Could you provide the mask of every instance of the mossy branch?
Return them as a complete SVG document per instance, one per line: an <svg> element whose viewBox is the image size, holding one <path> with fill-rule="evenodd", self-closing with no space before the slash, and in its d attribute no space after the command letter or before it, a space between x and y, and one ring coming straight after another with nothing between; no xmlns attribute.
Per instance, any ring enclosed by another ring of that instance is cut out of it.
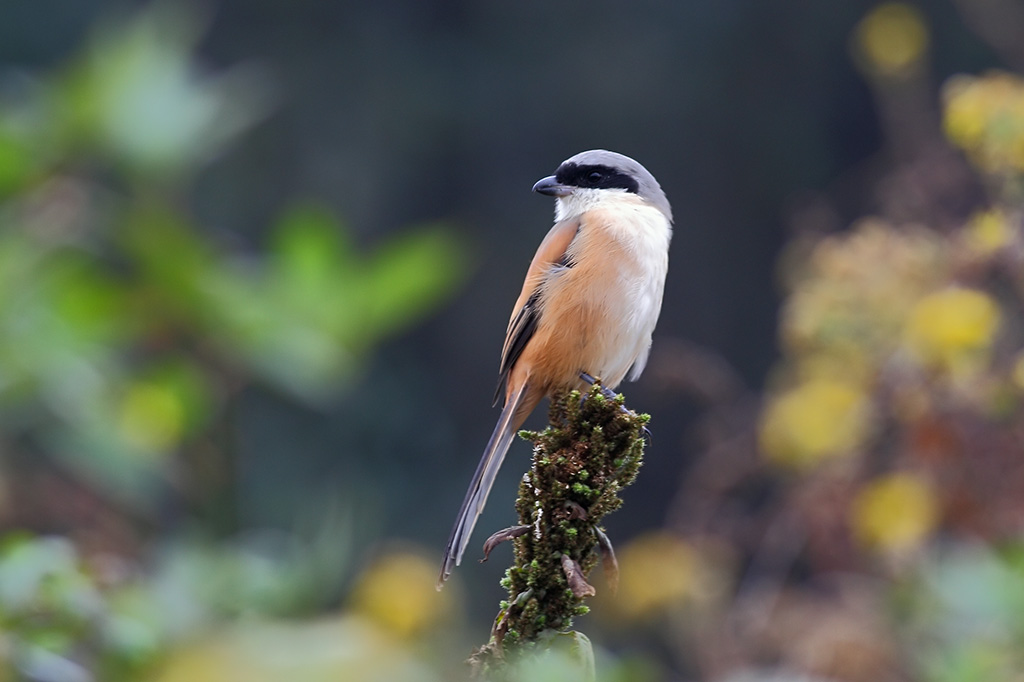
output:
<svg viewBox="0 0 1024 682"><path fill-rule="evenodd" d="M609 399L597 383L583 396L578 390L557 396L551 402L549 426L542 432L520 432L520 436L534 443L532 466L522 479L516 504L520 525L496 533L488 543L487 551L502 540L513 539L515 562L501 582L510 594L501 604L489 643L476 651L470 660L476 679L490 678L511 654L549 643L561 635L572 634L575 652L585 657L586 637L570 631L574 617L588 612L583 600L596 592L586 578L600 559L604 559L606 576L613 590L618 570L610 544L600 525L604 517L621 506L620 491L634 481L642 462L647 415L637 415L624 409L622 395Z"/></svg>

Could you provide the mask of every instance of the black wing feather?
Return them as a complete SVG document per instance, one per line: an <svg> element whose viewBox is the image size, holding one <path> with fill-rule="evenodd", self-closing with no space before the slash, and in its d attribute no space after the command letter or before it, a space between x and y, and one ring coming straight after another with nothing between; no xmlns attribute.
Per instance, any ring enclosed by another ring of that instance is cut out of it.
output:
<svg viewBox="0 0 1024 682"><path fill-rule="evenodd" d="M510 323L502 353L499 374L499 380L494 399L494 405L502 402L511 370L534 334L540 319L540 307L539 302L543 288L543 281L535 288ZM559 270L573 268L576 264L569 252L568 246L580 228L577 222L572 237L568 240L566 249L559 257L557 261L551 261L545 268L544 276L546 277ZM564 223L558 223L556 229L564 225Z"/></svg>
<svg viewBox="0 0 1024 682"><path fill-rule="evenodd" d="M536 330L540 317L538 302L540 298L540 287L531 294L510 324L508 339L501 360L498 385L496 391L493 404L496 405L504 399L504 394L508 378L512 368Z"/></svg>

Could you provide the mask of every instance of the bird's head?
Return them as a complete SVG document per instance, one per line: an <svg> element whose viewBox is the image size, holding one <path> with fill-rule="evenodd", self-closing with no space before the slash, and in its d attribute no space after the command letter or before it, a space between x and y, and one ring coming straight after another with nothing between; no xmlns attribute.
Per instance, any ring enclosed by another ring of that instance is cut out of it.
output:
<svg viewBox="0 0 1024 682"><path fill-rule="evenodd" d="M534 185L533 191L557 198L556 211L560 220L579 214L598 202L612 197L616 194L633 194L663 212L668 220L672 220L671 208L658 182L642 165L630 157L606 150L590 150L578 154L566 160L559 166L554 175L543 178Z"/></svg>

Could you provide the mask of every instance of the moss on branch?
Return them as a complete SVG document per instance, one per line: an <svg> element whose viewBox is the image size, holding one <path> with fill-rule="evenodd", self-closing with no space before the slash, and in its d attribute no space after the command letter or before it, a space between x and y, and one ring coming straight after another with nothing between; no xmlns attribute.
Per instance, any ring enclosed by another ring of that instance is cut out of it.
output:
<svg viewBox="0 0 1024 682"><path fill-rule="evenodd" d="M621 506L620 491L634 481L643 460L645 426L650 417L623 410L623 397L607 398L598 383L583 396L578 390L554 397L550 410L550 425L542 432L521 432L520 436L534 443L532 466L521 480L517 502L518 526L495 534L492 539L513 539L515 562L501 582L510 595L502 604L489 643L476 651L470 660L477 678L489 677L496 664L515 651L523 651L570 631L574 617L586 613L585 598L596 592L586 578L603 555L610 584L614 584L616 569L611 546L600 525L604 517Z"/></svg>

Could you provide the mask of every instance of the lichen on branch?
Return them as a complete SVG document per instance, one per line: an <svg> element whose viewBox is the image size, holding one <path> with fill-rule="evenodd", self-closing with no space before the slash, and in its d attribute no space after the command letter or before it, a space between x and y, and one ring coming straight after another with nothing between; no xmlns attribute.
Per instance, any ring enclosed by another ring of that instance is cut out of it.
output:
<svg viewBox="0 0 1024 682"><path fill-rule="evenodd" d="M617 571L611 545L600 526L604 516L622 506L620 491L634 481L642 462L647 417L624 410L622 396L607 398L597 383L585 394L573 391L556 396L550 405L550 425L542 432L520 432L520 436L534 443L532 465L520 483L517 505L518 526L494 534L490 546L507 538L514 541L515 561L501 582L510 595L503 601L488 644L476 651L470 660L479 678L511 652L550 640L552 636L568 632L575 616L586 613L585 598L596 593L587 576L602 558L609 583L614 585Z"/></svg>

